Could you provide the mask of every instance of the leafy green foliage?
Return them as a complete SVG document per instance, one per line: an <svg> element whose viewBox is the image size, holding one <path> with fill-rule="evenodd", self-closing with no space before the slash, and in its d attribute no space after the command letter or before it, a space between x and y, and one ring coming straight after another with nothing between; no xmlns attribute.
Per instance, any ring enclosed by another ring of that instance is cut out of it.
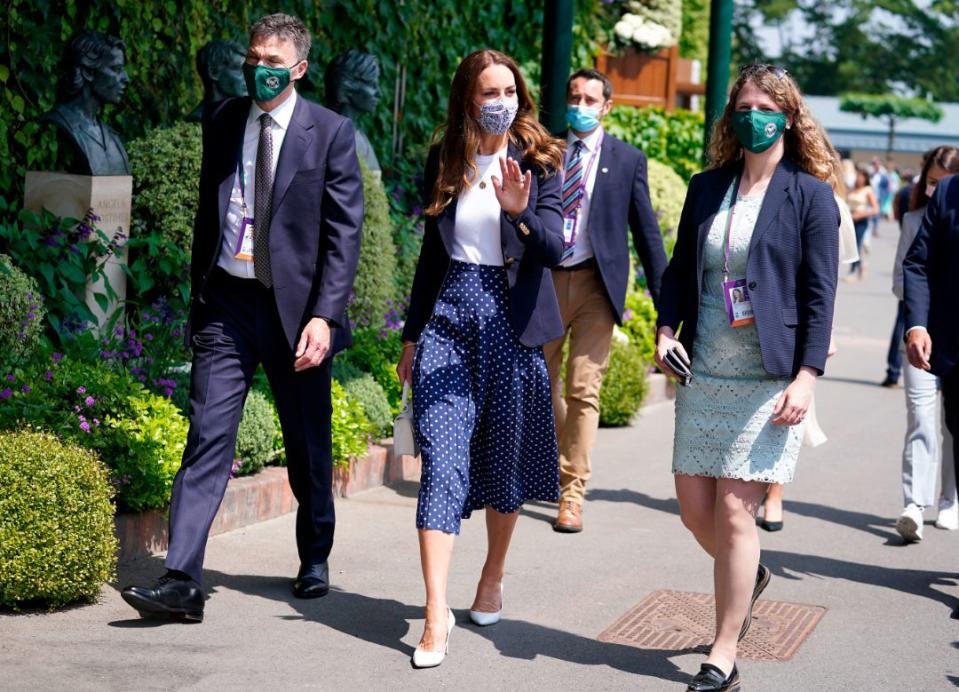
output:
<svg viewBox="0 0 959 692"><path fill-rule="evenodd" d="M634 289L627 291L622 330L629 338L630 344L638 350L640 356L647 365L652 363L655 352L655 339L657 314L651 297L647 294Z"/></svg>
<svg viewBox="0 0 959 692"><path fill-rule="evenodd" d="M43 299L36 282L11 263L10 258L0 254L0 365L8 368L33 352L38 346L43 329L43 321L45 314Z"/></svg>
<svg viewBox="0 0 959 692"><path fill-rule="evenodd" d="M42 293L47 311L47 317L54 332L62 339L85 328L88 323L96 323L96 318L84 301L84 294L88 283L104 280L104 290L93 295L101 310L106 309L109 300L115 299L116 295L103 273L107 258L116 251L117 243L122 240L117 233L111 240L94 225L99 219L90 212L83 221L59 218L45 210L40 213L22 209L15 219L7 222L0 221L0 238L14 264L36 281Z"/></svg>
<svg viewBox="0 0 959 692"><path fill-rule="evenodd" d="M687 182L693 175L701 170L704 120L703 114L680 110L667 112L657 107L638 108L627 106L615 106L604 121L604 127L611 134L643 150L648 158L657 160L670 166Z"/></svg>
<svg viewBox="0 0 959 692"><path fill-rule="evenodd" d="M709 0L682 0L682 31L680 37L680 54L683 58L699 60L702 64L703 75L705 73L708 61L710 4Z"/></svg>
<svg viewBox="0 0 959 692"><path fill-rule="evenodd" d="M0 433L0 575L0 604L17 609L28 606L44 605L52 609L80 599L92 600L98 593L102 584L113 578L118 544L114 531L112 498L113 494L105 469L94 453L74 445L65 445L49 433L22 431Z"/></svg>
<svg viewBox="0 0 959 692"><path fill-rule="evenodd" d="M614 338L612 343L609 366L600 391L600 426L615 427L629 425L641 406L648 388L646 376L647 364L644 360L640 348L630 343L625 344Z"/></svg>
<svg viewBox="0 0 959 692"><path fill-rule="evenodd" d="M369 373L364 373L357 377L347 380L342 384L348 395L359 403L370 425L370 434L378 438L389 434L393 420L393 412L382 387Z"/></svg>
<svg viewBox="0 0 959 692"><path fill-rule="evenodd" d="M198 185L202 154L201 128L199 124L183 122L170 127L156 128L127 146L134 186L131 216L132 233L128 249L130 256L130 274L141 300L149 300L154 296L173 296L182 306L188 303L188 276L194 217L198 202Z"/></svg>
<svg viewBox="0 0 959 692"><path fill-rule="evenodd" d="M384 323L384 307L396 292L393 278L396 268L396 256L393 245L393 227L386 193L380 180L361 163L363 172L364 206L363 235L357 272L353 287L354 299L349 309L350 316L359 326L381 328Z"/></svg>
<svg viewBox="0 0 959 692"><path fill-rule="evenodd" d="M648 159L648 178L650 195L653 208L656 213L667 248L667 254L671 254L672 247L675 243L679 222L685 200L687 187L683 179L670 167L653 159Z"/></svg>
<svg viewBox="0 0 959 692"><path fill-rule="evenodd" d="M943 117L943 111L939 106L924 99L903 97L892 94L881 94L883 95L850 93L840 96L840 110L881 118L918 118L936 123Z"/></svg>
<svg viewBox="0 0 959 692"><path fill-rule="evenodd" d="M351 459L360 458L368 452L368 433L370 424L364 414L361 404L356 400L348 395L345 389L335 380L331 381L331 390L333 411L332 418L332 454L335 466L341 468L347 468Z"/></svg>
<svg viewBox="0 0 959 692"><path fill-rule="evenodd" d="M357 329L353 335L353 346L338 357L362 371L371 374L384 390L393 411L398 411L402 390L395 368L402 351L402 343L399 330L379 331L372 329Z"/></svg>
<svg viewBox="0 0 959 692"><path fill-rule="evenodd" d="M274 441L277 431L275 421L274 406L264 394L252 388L247 397L239 426L235 453L234 476L251 475L258 472L272 459L274 452Z"/></svg>
<svg viewBox="0 0 959 692"><path fill-rule="evenodd" d="M97 452L110 468L112 481L118 489L118 503L124 507L137 511L148 508L166 506L185 446L188 423L171 401L148 391L126 371L64 357L55 352L50 358L37 360L9 374L4 389L0 391L0 430L15 430L27 426L55 433L65 440Z"/></svg>

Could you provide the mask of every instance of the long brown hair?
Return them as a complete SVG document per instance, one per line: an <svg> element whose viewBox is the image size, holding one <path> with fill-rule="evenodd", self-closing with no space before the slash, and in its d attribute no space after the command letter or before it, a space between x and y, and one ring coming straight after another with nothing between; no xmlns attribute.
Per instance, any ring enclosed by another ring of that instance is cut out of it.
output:
<svg viewBox="0 0 959 692"><path fill-rule="evenodd" d="M909 207L910 211L922 208L928 204L929 198L926 192L928 173L933 166L938 166L953 174L959 173L959 150L955 147L942 145L928 151L923 156L923 164L918 181L913 186L910 196Z"/></svg>
<svg viewBox="0 0 959 692"><path fill-rule="evenodd" d="M783 135L786 156L804 171L823 181L829 181L833 174L834 158L838 156L822 127L811 114L794 79L784 69L766 65L753 65L744 68L732 89L722 117L716 122L710 141L708 156L710 168L717 168L741 159L743 155L743 148L737 138L732 125L732 117L741 90L748 83L752 83L768 95L793 122Z"/></svg>
<svg viewBox="0 0 959 692"><path fill-rule="evenodd" d="M549 174L559 170L563 157L562 145L537 121L536 108L517 65L509 56L493 49L482 49L472 53L460 63L452 80L446 122L438 128L433 141L439 140L439 171L426 215L437 216L466 188L477 170L471 156L478 150L482 133L478 124L469 111L477 81L483 70L492 65L504 65L514 74L519 109L509 131L509 141L523 152L523 159L534 163L543 171Z"/></svg>

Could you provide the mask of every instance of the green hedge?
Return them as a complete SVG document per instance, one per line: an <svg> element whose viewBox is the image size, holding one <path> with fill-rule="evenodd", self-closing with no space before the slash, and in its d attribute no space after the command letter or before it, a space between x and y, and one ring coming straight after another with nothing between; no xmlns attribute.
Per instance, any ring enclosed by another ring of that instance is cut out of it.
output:
<svg viewBox="0 0 959 692"><path fill-rule="evenodd" d="M247 397L239 426L235 453L234 474L238 476L257 474L274 456L274 440L277 433L274 406L264 394L255 389L251 389Z"/></svg>
<svg viewBox="0 0 959 692"><path fill-rule="evenodd" d="M614 337L611 350L609 367L600 390L600 425L612 427L629 425L640 409L648 388L646 373L648 366L639 347L631 343L623 343Z"/></svg>
<svg viewBox="0 0 959 692"><path fill-rule="evenodd" d="M351 459L361 458L368 452L370 422L366 418L360 403L350 396L339 382L332 380L331 389L333 410L332 419L332 448L334 465L339 468L347 468Z"/></svg>
<svg viewBox="0 0 959 692"><path fill-rule="evenodd" d="M64 445L51 434L23 431L0 433L0 605L15 608L42 605L55 608L80 599L94 599L103 583L113 578L118 544L114 531L114 510L111 500L113 492L105 469L94 453L74 445Z"/></svg>
<svg viewBox="0 0 959 692"><path fill-rule="evenodd" d="M604 127L611 134L643 150L647 157L669 164L686 182L702 168L702 152L704 129L704 114L680 110L669 112L657 107L636 108L631 106L615 106L604 121Z"/></svg>
<svg viewBox="0 0 959 692"><path fill-rule="evenodd" d="M393 225L386 193L378 176L371 173L361 161L363 171L364 211L363 233L357 272L353 287L354 299L349 309L350 317L357 325L365 327L382 328L387 303L393 298L395 289L393 278L396 271L396 254L393 243Z"/></svg>

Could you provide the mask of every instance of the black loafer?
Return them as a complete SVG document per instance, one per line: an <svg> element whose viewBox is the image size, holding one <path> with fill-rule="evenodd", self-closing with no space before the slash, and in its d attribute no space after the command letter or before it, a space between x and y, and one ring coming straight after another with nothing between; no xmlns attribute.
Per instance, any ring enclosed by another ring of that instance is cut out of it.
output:
<svg viewBox="0 0 959 692"><path fill-rule="evenodd" d="M154 619L162 619L187 622L202 622L205 599L205 595L199 584L194 580L169 573L156 582L152 588L133 586L125 587L121 593L122 598L139 612L142 617Z"/></svg>
<svg viewBox="0 0 959 692"><path fill-rule="evenodd" d="M303 599L318 598L327 595L329 588L329 571L327 561L309 566L302 566L297 578L293 584L293 593L295 597Z"/></svg>
<svg viewBox="0 0 959 692"><path fill-rule="evenodd" d="M769 569L760 563L757 572L756 580L748 611L739 636L739 640L743 640L751 625L753 607L761 594L768 585L771 578L771 573Z"/></svg>
<svg viewBox="0 0 959 692"><path fill-rule="evenodd" d="M728 677L717 667L708 663L703 663L699 672L689 684L686 692L707 692L740 690L741 682L737 667L734 666Z"/></svg>

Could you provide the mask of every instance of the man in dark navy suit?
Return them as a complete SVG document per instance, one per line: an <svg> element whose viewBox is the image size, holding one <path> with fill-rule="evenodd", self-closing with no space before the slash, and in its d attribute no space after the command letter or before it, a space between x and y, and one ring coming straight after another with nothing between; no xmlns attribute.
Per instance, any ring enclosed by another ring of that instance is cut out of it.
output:
<svg viewBox="0 0 959 692"><path fill-rule="evenodd" d="M600 123L612 106L612 86L607 76L595 70L585 69L572 74L567 83L567 118L570 126L562 190L565 245L563 262L552 271L565 330L564 336L546 345L545 351L553 389L553 402L559 440L561 496L558 516L553 528L559 532L574 533L582 530L582 506L591 469L590 453L599 423L599 392L608 363L614 326L622 323L625 295L630 276L629 231L644 268L648 286L655 302L658 298L660 280L667 263L659 226L649 198L646 158L641 151L605 133ZM565 382L561 378L564 344L569 336L569 354Z"/></svg>
<svg viewBox="0 0 959 692"><path fill-rule="evenodd" d="M959 176L950 176L939 182L928 204L916 237L903 262L903 274L907 357L914 367L926 370L939 377L945 412L945 422L953 437L954 459L959 472L959 353ZM953 617L959 617L958 607Z"/></svg>
<svg viewBox="0 0 959 692"><path fill-rule="evenodd" d="M253 24L243 70L250 97L230 99L206 108L203 124L203 157L192 253L192 302L187 334L193 348L190 403L190 428L181 468L175 479L170 510L170 541L165 574L152 588L130 586L122 592L124 599L145 616L197 621L203 618L202 565L208 533L229 479L240 418L254 372L261 362L270 382L282 426L290 483L297 501L296 536L300 568L292 589L297 598L325 596L329 586L327 559L332 546L335 521L332 494L331 412L331 356L350 342L346 309L357 266L363 213L362 183L351 121L298 96L293 83L305 75L311 36L300 19L275 13Z"/></svg>

